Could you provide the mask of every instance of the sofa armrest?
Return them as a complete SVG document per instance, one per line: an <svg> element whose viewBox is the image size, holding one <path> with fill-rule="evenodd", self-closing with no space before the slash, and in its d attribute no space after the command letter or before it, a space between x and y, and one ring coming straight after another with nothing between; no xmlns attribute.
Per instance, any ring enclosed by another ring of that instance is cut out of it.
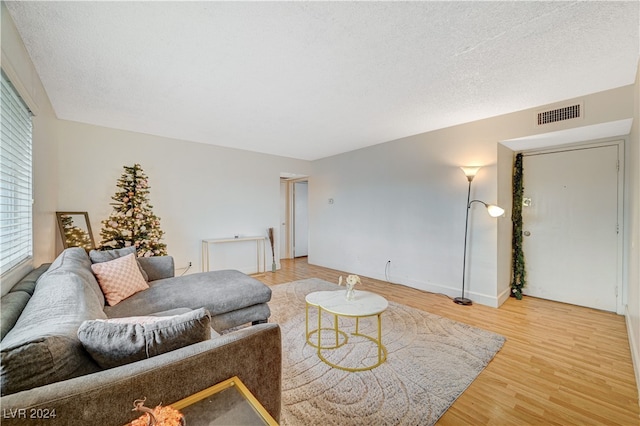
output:
<svg viewBox="0 0 640 426"><path fill-rule="evenodd" d="M161 279L170 278L174 277L175 273L174 264L174 260L172 256L154 256L150 257L139 257L138 260L140 265L148 275L149 281L153 281Z"/></svg>
<svg viewBox="0 0 640 426"><path fill-rule="evenodd" d="M15 413L15 415L4 415L2 421L3 425L25 424L32 412L41 416L55 409L55 418L36 421L28 424L66 425L107 424L122 425L140 416L140 412L131 412L134 400L147 397L146 406L168 405L231 377L238 376L271 415L279 421L281 406L281 333L278 324L268 323L247 328L142 361L2 397L0 401L4 413Z"/></svg>

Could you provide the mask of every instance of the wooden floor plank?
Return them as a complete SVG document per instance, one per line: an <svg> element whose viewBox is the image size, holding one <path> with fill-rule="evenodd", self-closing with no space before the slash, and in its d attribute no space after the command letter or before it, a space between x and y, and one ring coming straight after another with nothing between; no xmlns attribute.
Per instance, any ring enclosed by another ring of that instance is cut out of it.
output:
<svg viewBox="0 0 640 426"><path fill-rule="evenodd" d="M360 288L378 293L390 300L504 335L508 341L487 367L441 418L437 425L523 425L534 424L557 425L640 425L640 407L624 317L611 313L566 304L527 297L520 301L511 298L497 309L481 305L461 306L453 303L449 297L361 276L363 282ZM268 285L275 285L308 278L318 278L337 284L338 277L350 273L309 265L306 258L280 260L282 268L275 272L268 272L256 278Z"/></svg>

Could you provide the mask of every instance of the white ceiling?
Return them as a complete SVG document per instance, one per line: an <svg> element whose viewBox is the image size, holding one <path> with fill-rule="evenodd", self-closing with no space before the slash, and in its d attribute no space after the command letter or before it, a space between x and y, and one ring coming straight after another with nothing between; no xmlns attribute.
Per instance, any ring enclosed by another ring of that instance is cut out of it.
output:
<svg viewBox="0 0 640 426"><path fill-rule="evenodd" d="M640 2L160 2L8 2L7 6L26 45L58 117L62 119L309 160L316 159L415 134L633 84L639 55Z"/></svg>

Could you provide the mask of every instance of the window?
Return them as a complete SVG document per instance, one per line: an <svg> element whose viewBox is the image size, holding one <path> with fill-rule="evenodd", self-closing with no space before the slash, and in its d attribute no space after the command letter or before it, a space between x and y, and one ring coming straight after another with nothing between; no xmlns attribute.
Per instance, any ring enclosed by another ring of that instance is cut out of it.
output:
<svg viewBox="0 0 640 426"><path fill-rule="evenodd" d="M0 274L4 277L10 270L32 258L33 251L32 244L32 128L31 113L3 71L1 81L0 150Z"/></svg>

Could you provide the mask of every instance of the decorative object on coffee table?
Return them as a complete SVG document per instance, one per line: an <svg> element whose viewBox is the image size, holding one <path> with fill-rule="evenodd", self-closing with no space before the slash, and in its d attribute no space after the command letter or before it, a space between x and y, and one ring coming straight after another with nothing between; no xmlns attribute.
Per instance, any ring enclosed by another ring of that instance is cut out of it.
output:
<svg viewBox="0 0 640 426"><path fill-rule="evenodd" d="M355 285L361 283L361 278L357 275L348 275L345 281L345 284L347 288L345 296L346 300L353 300L355 297L355 291L354 289ZM338 285L342 286L343 280L342 275L341 277L340 275Z"/></svg>
<svg viewBox="0 0 640 426"><path fill-rule="evenodd" d="M87 212L56 212L57 221L63 244L63 248L76 247L81 247L88 251L94 249L95 245L89 219Z"/></svg>
<svg viewBox="0 0 640 426"><path fill-rule="evenodd" d="M160 227L160 218L153 213L153 208L148 199L149 189L148 178L139 163L132 166L124 166L125 171L117 181L117 185L120 189L112 198L113 211L107 220L102 221L101 240L101 250L108 250L132 246L136 247L138 257L163 256L167 255L167 246L160 241L164 233Z"/></svg>

